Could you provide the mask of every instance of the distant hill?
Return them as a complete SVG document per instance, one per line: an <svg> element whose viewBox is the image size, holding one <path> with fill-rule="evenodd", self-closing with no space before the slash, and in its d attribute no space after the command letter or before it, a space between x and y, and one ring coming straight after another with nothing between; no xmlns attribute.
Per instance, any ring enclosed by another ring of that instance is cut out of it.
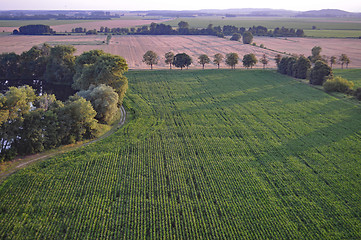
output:
<svg viewBox="0 0 361 240"><path fill-rule="evenodd" d="M321 10L315 10L303 12L299 14L296 15L296 17L322 17L320 18L329 17L361 17L361 13L353 13L341 10L335 9L325 9Z"/></svg>

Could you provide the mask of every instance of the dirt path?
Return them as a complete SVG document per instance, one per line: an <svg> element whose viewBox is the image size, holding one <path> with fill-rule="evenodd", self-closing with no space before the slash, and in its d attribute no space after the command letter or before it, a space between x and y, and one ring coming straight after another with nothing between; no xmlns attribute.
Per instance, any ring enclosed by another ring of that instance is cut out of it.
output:
<svg viewBox="0 0 361 240"><path fill-rule="evenodd" d="M9 163L10 167L9 165L8 169L3 172L0 173L0 183L7 177L12 174L21 169L31 164L32 163L42 160L44 160L50 157L70 151L96 142L107 137L112 134L120 127L124 125L126 118L126 112L123 106L121 106L120 111L121 111L121 115L119 123L117 124L110 130L106 133L100 137L91 141L81 144L69 147L64 147L64 149L60 148L53 150L51 150L46 153L41 153L24 157L19 159L16 159L10 162Z"/></svg>

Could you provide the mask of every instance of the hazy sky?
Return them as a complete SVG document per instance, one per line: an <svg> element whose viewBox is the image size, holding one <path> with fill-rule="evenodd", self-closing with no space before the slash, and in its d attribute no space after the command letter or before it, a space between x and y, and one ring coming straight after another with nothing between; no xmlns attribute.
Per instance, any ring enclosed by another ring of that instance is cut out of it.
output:
<svg viewBox="0 0 361 240"><path fill-rule="evenodd" d="M360 0L348 0L344 1L340 0L301 0L297 1L291 0L258 0L254 1L228 0L164 0L54 0L0 0L0 10L94 10L98 9L101 10L188 10L211 9L247 8L270 8L277 9L298 10L302 11L307 10L332 9L339 9L354 12L361 12L361 5Z"/></svg>

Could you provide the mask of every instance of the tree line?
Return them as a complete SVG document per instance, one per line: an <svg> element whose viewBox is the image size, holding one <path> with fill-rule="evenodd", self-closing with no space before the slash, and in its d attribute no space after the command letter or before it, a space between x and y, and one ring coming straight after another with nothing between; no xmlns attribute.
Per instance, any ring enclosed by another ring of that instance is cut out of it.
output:
<svg viewBox="0 0 361 240"><path fill-rule="evenodd" d="M55 95L44 94L39 97L30 86L11 87L4 94L0 93L0 161L10 159L16 155L30 154L53 148L58 146L96 137L102 124L111 124L114 119L123 100L128 84L127 78L123 75L128 69L125 59L119 56L106 53L100 50L94 50L84 53L77 57L73 56L75 49L71 46L59 46L51 47L44 45L40 47L35 47L19 55L12 53L0 54L0 78L9 81L21 78L28 79L40 79L61 84L70 85L79 92L69 97L68 101L63 102L57 99Z"/></svg>
<svg viewBox="0 0 361 240"><path fill-rule="evenodd" d="M361 88L353 89L354 85L353 82L349 81L346 79L338 76L334 77L333 74L332 67L337 63L341 64L342 69L345 65L346 69L351 62L349 58L346 54L341 54L338 59L338 62L336 56L331 56L329 59L325 56L321 56L322 48L318 46L314 46L311 51L312 55L306 57L303 55L297 56L299 55L286 56L282 57L278 54L275 58L277 64L277 68L279 73L289 75L289 76L301 79L308 79L310 84L315 85L322 85L326 92L341 92L346 94L355 96L359 100L361 100Z"/></svg>
<svg viewBox="0 0 361 240"><path fill-rule="evenodd" d="M170 69L172 69L172 66L183 69L185 67L189 67L193 63L193 59L189 55L185 53L179 53L175 55L173 52L166 52L164 58L165 56L165 63L168 64ZM240 58L237 53L229 53L224 56L220 53L218 53L213 56L213 63L217 65L218 69L223 61L229 66L233 69L235 69L235 67L239 62ZM153 51L149 50L143 56L143 62L148 65L149 65L152 70L154 65L158 64L159 60L158 54ZM244 67L252 69L255 64L257 64L258 60L254 54L250 53L243 56L242 63ZM198 63L201 64L203 69L205 68L205 65L211 63L211 60L208 55L204 54L200 54L198 58ZM263 69L267 65L269 61L265 54L264 54L260 61L263 65Z"/></svg>
<svg viewBox="0 0 361 240"><path fill-rule="evenodd" d="M297 29L281 27L281 28L278 27L273 30L268 29L263 26L254 26L247 29L244 27L239 28L235 26L231 25L217 26L213 26L213 24L209 24L206 28L191 28L188 22L180 21L178 24L178 28L174 28L170 25L163 24L151 23L150 26L146 25L140 27L126 28L110 28L102 26L98 31L95 29L91 30L93 34L102 33L109 33L123 35L208 35L222 37L226 36L230 36L237 33L243 35L247 31L251 33L255 36L285 37L305 37L303 29ZM73 31L76 32L76 29L80 32L80 28L73 28ZM83 33L84 32L89 32L85 30L81 29Z"/></svg>

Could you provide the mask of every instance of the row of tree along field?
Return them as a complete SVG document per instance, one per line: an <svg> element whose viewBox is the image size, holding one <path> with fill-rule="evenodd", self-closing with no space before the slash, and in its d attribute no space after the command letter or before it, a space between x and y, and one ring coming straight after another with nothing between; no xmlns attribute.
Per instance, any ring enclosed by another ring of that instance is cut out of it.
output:
<svg viewBox="0 0 361 240"><path fill-rule="evenodd" d="M332 67L336 62L337 57L333 56L330 59L331 66L328 66L327 61L321 54L322 48L316 45L312 50L312 55L308 57L295 55L283 57L278 53L275 58L278 70L281 74L285 74L300 79L309 79L311 85L324 85L324 87L327 92L336 91L354 95L357 99L361 100L361 88L354 90L352 89L354 84L346 79L339 77L334 78L332 72ZM192 58L187 53L179 53L175 55L172 51L165 54L165 63L169 65L170 69L174 66L182 69L185 67L189 67L193 62ZM222 62L223 62L234 70L240 59L238 53L230 53L225 56L225 62L223 54L218 53L213 56L213 63L217 65L219 69ZM150 50L143 55L143 61L153 69L154 65L158 64L159 60L158 54ZM245 68L252 68L258 61L257 57L252 53L243 56L242 63ZM205 65L211 63L211 59L205 53L198 56L198 63L202 65L204 70ZM346 54L342 54L339 58L339 62L343 68L344 65L348 66L351 61ZM260 61L263 65L263 70L269 62L265 54L264 54Z"/></svg>
<svg viewBox="0 0 361 240"><path fill-rule="evenodd" d="M27 86L19 87L10 87L8 91L0 95L0 161L10 159L16 155L30 154L53 148L58 146L96 137L103 126L100 124L112 124L124 97L128 84L127 78L123 76L128 67L124 58L97 50L86 52L77 57L73 56L75 48L70 46L60 46L50 47L44 44L41 48L35 47L19 55L12 53L0 54L0 77L9 81L16 79L39 79L43 81L70 85L79 92L70 97L65 103L58 100L55 95L44 94L38 97L32 88Z"/></svg>
<svg viewBox="0 0 361 240"><path fill-rule="evenodd" d="M339 76L335 77L333 75L332 66L337 63L337 59L334 55L330 59L330 67L328 64L328 60L321 56L322 47L316 46L312 49L312 55L306 58L305 56L301 55L302 56L292 55L294 56L281 57L281 55L277 55L275 59L277 64L278 70L279 73L289 75L289 76L301 79L309 79L309 83L313 85L322 85L325 91L330 92L340 92L355 96L359 100L361 100L361 88L353 89L354 85L353 82ZM351 61L346 54L341 54L338 62L342 65L342 69L345 64L346 68Z"/></svg>
<svg viewBox="0 0 361 240"><path fill-rule="evenodd" d="M247 29L244 27L239 28L231 25L219 26L213 26L213 24L209 24L206 28L190 28L188 22L180 21L178 24L178 28L174 29L171 25L151 23L150 26L146 25L140 27L126 28L116 28L100 27L100 29L88 29L80 27L74 28L72 29L72 33L79 33L92 34L105 33L131 35L135 34L144 35L208 35L221 37L230 36L237 33L242 35L246 32L249 32L256 36L285 37L304 37L304 31L300 29L287 28L283 27L278 27L273 30L268 29L263 26L254 26ZM19 28L19 30L14 30L14 34L34 35L48 34L52 34L56 33L48 26L44 25L27 25Z"/></svg>
<svg viewBox="0 0 361 240"><path fill-rule="evenodd" d="M188 68L193 62L193 60L188 54L184 53L179 53L175 55L173 52L167 52L165 55L165 63L170 65L169 66L171 70L173 65L174 66L182 69L186 67ZM218 53L213 56L213 63L216 64L220 69L220 66L223 61L229 66L233 69L235 68L239 61L239 55L236 53L228 53L225 57L220 53ZM153 51L149 50L143 56L143 62L150 66L153 70L153 66L159 64L159 58L158 54ZM253 53L244 55L242 62L244 67L248 68L252 68L258 61L256 57ZM205 68L205 65L211 63L211 59L205 54L201 54L198 58L198 63L202 65L203 69ZM268 60L264 54L261 60L264 67L268 64Z"/></svg>
<svg viewBox="0 0 361 240"><path fill-rule="evenodd" d="M312 55L307 58L302 55L301 56L293 55L290 57L283 57L279 54L276 55L275 60L280 73L287 74L294 77L304 79L307 77L307 73L311 66L311 62L314 63L318 60L322 60L323 62L327 62L326 56L320 56L321 48L317 46L312 49ZM224 56L220 53L218 53L213 56L213 62L208 55L202 54L198 56L198 63L201 64L204 70L206 64L212 63L216 65L220 68L220 66L223 62L230 67L234 69L239 62L240 58L237 53L229 53ZM193 63L193 59L188 54L184 53L175 54L172 52L167 52L164 56L166 65L168 63L170 69L174 66L183 69L184 67L188 67ZM153 70L153 66L158 64L160 59L157 53L149 49L143 56L143 62L150 66ZM258 60L256 56L252 53L243 56L242 63L245 68L252 68L257 64ZM342 65L342 69L345 64L347 68L351 61L346 54L342 54L339 58L338 63ZM260 61L265 69L269 61L269 60L264 53ZM297 67L289 67L286 61L290 61L294 59L299 61ZM337 62L337 58L333 55L330 59L331 69Z"/></svg>

